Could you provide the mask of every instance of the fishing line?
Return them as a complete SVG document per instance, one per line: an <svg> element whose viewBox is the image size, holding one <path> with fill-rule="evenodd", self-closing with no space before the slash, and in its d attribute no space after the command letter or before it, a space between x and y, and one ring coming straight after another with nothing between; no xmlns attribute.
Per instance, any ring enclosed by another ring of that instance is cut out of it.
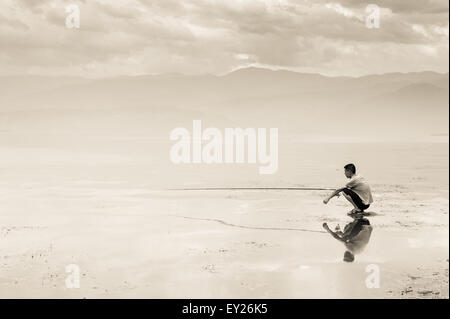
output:
<svg viewBox="0 0 450 319"><path fill-rule="evenodd" d="M233 191L238 190L277 190L310 191L314 190L323 191L333 191L336 189L334 188L304 187L202 187L198 188L177 188L167 189L170 191L222 191L229 190ZM311 229L293 228L269 227L261 227L241 225L233 224L219 219L201 218L192 217L177 215L172 215L176 217L193 220L197 220L213 222L219 223L226 226L247 229L263 230L284 231L299 231L304 232L323 233L327 233L326 231L310 230Z"/></svg>
<svg viewBox="0 0 450 319"><path fill-rule="evenodd" d="M233 224L219 219L201 218L191 217L179 215L172 215L172 216L185 219L196 220L206 221L220 223L220 224L232 227L247 229L263 230L284 231L298 231L305 232L324 233L328 233L325 231L311 230L307 229L295 228L289 228L267 227L262 227L250 226Z"/></svg>

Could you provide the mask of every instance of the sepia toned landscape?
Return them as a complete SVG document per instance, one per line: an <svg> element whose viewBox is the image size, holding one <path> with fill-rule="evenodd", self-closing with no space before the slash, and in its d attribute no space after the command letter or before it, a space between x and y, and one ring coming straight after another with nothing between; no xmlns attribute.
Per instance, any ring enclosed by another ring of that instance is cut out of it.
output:
<svg viewBox="0 0 450 319"><path fill-rule="evenodd" d="M449 298L449 134L448 1L380 1L381 27L373 30L364 25L365 4L345 0L338 3L300 1L131 1L79 3L81 15L79 30L66 27L64 6L72 2L9 0L0 5L0 185L0 298ZM204 128L278 128L278 170L272 174L258 174L259 164L245 163L211 164L174 164L170 158L170 133L175 127L192 131L193 120L201 120ZM343 262L345 247L322 228L323 223L342 228L353 219L346 214L353 208L342 196L325 205L321 202L332 190L346 185L343 166L352 162L371 185L374 202L367 211L373 230L368 244L352 263ZM79 287L71 287L67 280L74 277L73 269L77 269ZM375 268L377 277L375 287L368 282Z"/></svg>
<svg viewBox="0 0 450 319"><path fill-rule="evenodd" d="M340 79L256 69L244 69L213 80L192 79L179 75L92 81L77 79L29 78L30 86L40 90L29 92L14 88L14 79L4 79L9 92L20 91L1 112L2 189L1 212L1 297L73 297L206 298L255 297L259 298L416 297L437 298L448 297L448 137L445 133L448 126L448 76L434 73L397 75L352 79ZM259 175L256 166L251 164L176 165L167 160L172 143L168 137L170 126L190 127L196 117L216 127L239 127L246 123L280 127L279 172L273 175ZM322 231L322 222L344 225L351 220L346 214L350 208L342 199L324 207L322 201L328 191L232 191L178 191L169 189L193 187L338 187L346 182L341 169L349 160L358 163L365 177L371 181L375 196L372 240L352 266L342 263L344 248ZM354 102L341 92L351 86L361 88L360 99L372 96L354 116L345 111ZM78 264L81 272L80 289L67 289L65 267L69 264ZM366 267L370 264L380 265L381 288L366 289ZM343 88L331 96L323 91L323 86L304 77L325 83L336 82ZM261 82L254 91L239 91L241 81ZM431 106L405 93L411 90L435 103ZM389 123L395 115L404 119L397 126ZM303 103L302 87L309 92ZM366 112L368 121L360 120L362 112ZM274 88L270 80L279 76ZM389 81L404 83L395 87Z"/></svg>

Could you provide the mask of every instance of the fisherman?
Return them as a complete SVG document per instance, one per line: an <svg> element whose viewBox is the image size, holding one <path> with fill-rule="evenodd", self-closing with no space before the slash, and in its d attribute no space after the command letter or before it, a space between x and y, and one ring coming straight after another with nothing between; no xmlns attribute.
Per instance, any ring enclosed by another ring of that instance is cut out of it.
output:
<svg viewBox="0 0 450 319"><path fill-rule="evenodd" d="M362 218L355 218L354 221L346 225L343 232L340 230L339 225L336 227L335 232L331 231L327 223L323 223L323 228L328 232L336 239L343 243L345 245L346 249L343 260L346 262L353 262L355 258L354 255L362 252L368 243L370 239L371 235L373 229L368 219Z"/></svg>
<svg viewBox="0 0 450 319"><path fill-rule="evenodd" d="M370 187L363 177L356 174L356 168L354 164L348 164L344 166L345 175L350 181L342 188L335 190L330 196L323 200L323 204L327 204L333 197L338 196L342 193L347 200L352 204L354 208L347 214L352 215L357 214L361 214L367 209L368 209L373 200Z"/></svg>

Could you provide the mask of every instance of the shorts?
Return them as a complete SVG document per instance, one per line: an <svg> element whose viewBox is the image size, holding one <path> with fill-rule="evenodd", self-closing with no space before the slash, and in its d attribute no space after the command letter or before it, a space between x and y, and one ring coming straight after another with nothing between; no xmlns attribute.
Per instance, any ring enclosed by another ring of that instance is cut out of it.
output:
<svg viewBox="0 0 450 319"><path fill-rule="evenodd" d="M350 196L354 204L362 211L363 211L369 208L370 204L367 205L363 203L362 199L360 198L358 194L357 194L352 190L348 188L346 188L342 191L347 195Z"/></svg>

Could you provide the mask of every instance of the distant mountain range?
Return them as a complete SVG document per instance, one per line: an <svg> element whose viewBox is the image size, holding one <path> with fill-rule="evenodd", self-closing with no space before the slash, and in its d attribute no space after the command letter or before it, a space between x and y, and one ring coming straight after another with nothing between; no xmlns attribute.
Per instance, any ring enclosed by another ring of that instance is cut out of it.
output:
<svg viewBox="0 0 450 319"><path fill-rule="evenodd" d="M126 76L95 80L72 77L42 77L38 76L0 77L0 112L23 112L41 110L61 112L67 110L83 112L113 110L120 112L152 111L156 118L166 119L169 126L197 117L211 121L210 125L220 121L223 125L262 126L278 126L295 133L308 132L331 132L344 133L351 129L374 133L378 130L394 134L400 130L411 130L427 134L444 134L448 129L449 75L434 72L396 73L358 77L328 77L317 74L307 74L288 71L275 71L259 68L243 68L221 76L207 75L192 76L177 74Z"/></svg>

